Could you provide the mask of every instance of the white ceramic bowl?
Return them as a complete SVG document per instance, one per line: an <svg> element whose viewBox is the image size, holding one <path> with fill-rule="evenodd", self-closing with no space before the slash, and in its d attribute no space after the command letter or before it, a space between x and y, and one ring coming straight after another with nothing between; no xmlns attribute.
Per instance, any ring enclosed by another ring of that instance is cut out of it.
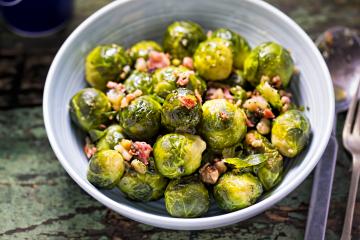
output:
<svg viewBox="0 0 360 240"><path fill-rule="evenodd" d="M113 2L96 12L81 24L67 39L57 54L52 64L47 77L43 101L45 126L52 147L60 162L72 178L88 193L103 204L124 216L140 222L164 228L197 230L217 227L239 222L262 212L283 198L297 187L309 174L320 158L327 144L332 128L334 112L334 97L329 72L321 56L311 40L300 27L280 11L264 2L251 0L227 0L223 1L211 0L135 0L131 1L119 0ZM69 99L79 90L85 87L84 74L84 58L91 49L101 43L119 43L127 47L140 40L147 39L152 39L160 41L167 26L174 20L193 20L207 29L214 29L220 27L227 27L236 31L246 37L252 46L269 40L278 42L290 50L297 66L300 70L300 81L292 82L291 87L297 102L309 108L306 112L312 126L312 140L308 147L300 156L290 161L286 168L286 174L282 182L258 202L250 207L231 213L225 213L219 210L214 202L207 215L201 218L187 219L170 217L165 210L163 200L146 203L141 203L130 201L123 197L119 190L103 191L97 189L86 180L87 161L82 150L83 144L83 135L75 127L71 125L68 108Z"/></svg>

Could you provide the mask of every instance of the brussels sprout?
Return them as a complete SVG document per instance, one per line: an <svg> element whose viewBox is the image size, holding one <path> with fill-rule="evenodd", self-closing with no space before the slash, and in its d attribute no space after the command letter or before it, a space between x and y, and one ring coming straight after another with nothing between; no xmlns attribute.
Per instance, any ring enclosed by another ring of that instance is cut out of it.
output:
<svg viewBox="0 0 360 240"><path fill-rule="evenodd" d="M279 150L281 154L287 157L294 157L300 153L307 144L309 140L310 136L310 123L307 117L301 112L297 110L289 110L276 118L273 122L271 133L271 141L274 146Z"/></svg>
<svg viewBox="0 0 360 240"><path fill-rule="evenodd" d="M129 55L134 62L135 62L137 58L143 58L146 60L148 59L149 55L150 52L153 51L162 52L163 50L161 46L157 43L153 41L149 40L145 40L137 43L132 46L129 51Z"/></svg>
<svg viewBox="0 0 360 240"><path fill-rule="evenodd" d="M234 99L234 102L237 103L239 102L239 106L246 101L247 97L247 92L240 86L234 86L236 87L231 87L229 91L231 91L229 92L233 95Z"/></svg>
<svg viewBox="0 0 360 240"><path fill-rule="evenodd" d="M204 32L201 26L193 22L189 21L179 21L173 23L169 25L165 33L163 45L166 52L170 53L173 58L182 59L188 56L192 56L196 49L199 43L203 41L206 37Z"/></svg>
<svg viewBox="0 0 360 240"><path fill-rule="evenodd" d="M221 38L225 40L227 40L231 42L231 46L233 53L233 66L236 68L242 69L243 67L244 62L246 58L249 54L251 50L250 46L246 40L246 39L241 36L238 34L228 29L224 28L220 28L213 32L211 36L212 38L215 37Z"/></svg>
<svg viewBox="0 0 360 240"><path fill-rule="evenodd" d="M258 177L261 182L266 190L270 189L276 185L280 179L281 175L283 171L283 158L281 155L269 141L266 137L262 136L261 134L254 130L253 130L246 134L245 146L250 157L251 156L262 154L265 158L263 163L256 166L253 166L253 170Z"/></svg>
<svg viewBox="0 0 360 240"><path fill-rule="evenodd" d="M198 217L206 213L210 205L209 195L208 191L202 182L195 176L189 176L185 177L171 181L167 187L165 193L165 204L167 211L171 216L188 218L193 217Z"/></svg>
<svg viewBox="0 0 360 240"><path fill-rule="evenodd" d="M115 44L99 45L91 51L86 58L85 68L85 72L86 80L91 86L101 90L105 90L108 81L118 81L123 70L125 66L131 66L131 58L128 56L123 47Z"/></svg>
<svg viewBox="0 0 360 240"><path fill-rule="evenodd" d="M111 111L111 105L108 99L104 93L96 89L92 88L85 88L76 93L72 98L70 102L70 116L73 122L83 130L87 131L98 128L100 124L105 123L108 119L104 113Z"/></svg>
<svg viewBox="0 0 360 240"><path fill-rule="evenodd" d="M293 73L294 65L293 61L289 52L284 48L278 44L273 42L268 42L260 45L253 49L249 55L246 59L244 65L244 74L246 79L255 87L259 84L261 78L264 76L271 78L278 76L280 79L283 87L286 88L288 84Z"/></svg>
<svg viewBox="0 0 360 240"><path fill-rule="evenodd" d="M153 84L151 75L148 73L135 70L131 74L125 81L124 83L127 93L131 93L138 89L141 90L144 95L151 94L153 90Z"/></svg>
<svg viewBox="0 0 360 240"><path fill-rule="evenodd" d="M123 134L123 130L120 125L115 124L110 126L104 131L104 136L100 138L100 139L96 145L97 151L106 150L112 149L113 150L116 145L120 142L120 140L125 138Z"/></svg>
<svg viewBox="0 0 360 240"><path fill-rule="evenodd" d="M119 120L120 124L123 128L125 134L131 138L137 140L146 140L151 138L155 136L158 132L160 126L161 112L161 105L155 100L150 96L140 96L134 100L124 109L120 110L119 115Z"/></svg>
<svg viewBox="0 0 360 240"><path fill-rule="evenodd" d="M161 121L162 125L171 131L192 131L200 121L201 117L201 105L196 97L192 91L185 88L179 88L170 93L166 98L163 104L162 109Z"/></svg>
<svg viewBox="0 0 360 240"><path fill-rule="evenodd" d="M199 136L187 134L181 134L171 133L158 138L154 146L153 152L155 160L156 167L161 174L169 178L175 178L191 174L195 172L200 166L202 156L202 152L206 149L206 144Z"/></svg>
<svg viewBox="0 0 360 240"><path fill-rule="evenodd" d="M249 173L237 174L230 172L223 175L219 180L215 186L213 191L215 199L220 208L226 211L233 211L241 209L249 206L255 203L258 197L260 197L263 191L262 186L260 182L256 177Z"/></svg>
<svg viewBox="0 0 360 240"><path fill-rule="evenodd" d="M233 55L230 46L229 42L223 39L219 38L212 38L201 43L200 43L194 55L194 65L199 75L209 81L224 80L231 74L233 62Z"/></svg>
<svg viewBox="0 0 360 240"><path fill-rule="evenodd" d="M154 91L155 94L165 99L169 93L177 88L177 81L182 74L188 74L190 70L185 67L181 66L177 67L173 66L171 66L164 68L156 70L153 75ZM205 90L206 92L206 85L205 81L200 78L197 74L190 73L188 80L189 80L185 87L193 91L197 90L201 96Z"/></svg>
<svg viewBox="0 0 360 240"><path fill-rule="evenodd" d="M241 70L235 69L231 74L227 80L224 80L224 83L229 85L232 86L240 86L247 89L249 84L244 77L244 73Z"/></svg>
<svg viewBox="0 0 360 240"><path fill-rule="evenodd" d="M166 178L159 174L153 169L148 171L144 174L141 174L131 169L129 169L123 176L118 184L119 189L129 198L133 200L140 201L145 201L156 200L162 197L168 182Z"/></svg>
<svg viewBox="0 0 360 240"><path fill-rule="evenodd" d="M247 130L245 113L241 109L224 99L213 99L205 102L202 108L203 113L199 131L212 149L216 149L221 151L223 148L230 147L241 141L242 138L244 137Z"/></svg>
<svg viewBox="0 0 360 240"><path fill-rule="evenodd" d="M102 150L104 151L99 151L94 154L90 160L88 169L87 174L87 178L90 183L97 187L110 189L114 187L118 182L122 176L124 172L124 161L120 153L114 150Z"/></svg>
<svg viewBox="0 0 360 240"><path fill-rule="evenodd" d="M267 101L275 108L279 110L281 110L281 109L283 105L281 101L281 97L278 91L270 85L268 81L264 80L261 80L260 84L256 87L256 89L265 99Z"/></svg>

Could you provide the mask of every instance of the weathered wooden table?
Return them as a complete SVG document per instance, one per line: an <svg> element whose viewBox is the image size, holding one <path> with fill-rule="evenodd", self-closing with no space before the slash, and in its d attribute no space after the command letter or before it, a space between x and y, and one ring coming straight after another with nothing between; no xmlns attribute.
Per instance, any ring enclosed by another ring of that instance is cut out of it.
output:
<svg viewBox="0 0 360 240"><path fill-rule="evenodd" d="M41 103L43 87L48 68L58 48L71 31L84 19L96 10L111 1L107 0L76 0L74 16L66 29L55 35L41 39L26 39L18 37L5 30L0 22L0 178L0 239L66 239L70 238L93 239L225 239L303 239L313 176L308 177L297 189L286 198L264 213L249 220L227 227L202 231L173 231L156 228L138 223L121 216L106 208L86 194L67 174L58 162L49 145L43 123ZM285 12L304 28L313 39L328 27L335 25L344 25L360 29L360 2L356 0L325 0L319 1L271 0L270 2ZM327 239L338 239L341 231L350 176L350 158L342 146L340 135L345 116L342 114L339 118L337 131L340 147L327 230ZM355 240L360 238L360 204L356 209L353 231Z"/></svg>

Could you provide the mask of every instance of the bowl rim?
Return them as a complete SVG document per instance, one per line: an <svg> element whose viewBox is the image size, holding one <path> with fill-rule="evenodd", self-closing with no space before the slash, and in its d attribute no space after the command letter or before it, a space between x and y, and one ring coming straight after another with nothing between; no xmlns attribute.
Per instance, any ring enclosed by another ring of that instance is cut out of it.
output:
<svg viewBox="0 0 360 240"><path fill-rule="evenodd" d="M43 103L43 114L45 127L50 144L56 156L66 171L77 184L91 196L106 206L122 215L139 222L167 229L190 230L199 230L225 226L231 224L250 218L264 211L278 202L285 197L303 182L319 161L326 147L331 134L334 118L330 116L325 124L324 141L320 142L316 152L314 152L312 161L289 183L287 188L279 189L277 193L268 197L253 205L241 210L216 216L195 218L176 218L169 216L160 216L155 214L147 213L137 209L115 201L106 196L79 176L72 168L61 151L58 143L52 129L54 128L51 122L51 111L49 107L50 92L56 68L60 65L62 57L67 48L80 33L98 19L102 17L113 8L124 4L132 0L117 0L106 5L98 10L81 23L70 35L62 45L55 57L52 63L47 76L44 90ZM329 94L330 99L334 99L333 89L330 74L326 64L318 50L308 35L295 22L282 12L273 6L261 0L243 0L267 11L272 12L289 25L304 39L314 53L320 66L326 80L326 85L324 86ZM335 114L335 101L330 101L329 106L329 111L333 117Z"/></svg>

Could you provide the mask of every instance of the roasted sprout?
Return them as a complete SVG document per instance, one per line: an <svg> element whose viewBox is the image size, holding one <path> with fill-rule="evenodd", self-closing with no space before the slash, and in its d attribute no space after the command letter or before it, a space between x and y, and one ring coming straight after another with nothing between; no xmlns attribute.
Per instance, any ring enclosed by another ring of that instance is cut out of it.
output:
<svg viewBox="0 0 360 240"><path fill-rule="evenodd" d="M144 140L149 139L155 136L158 132L160 126L161 114L161 105L155 100L150 96L141 96L132 101L126 108L120 110L119 115L119 121L121 126L123 127L124 133L132 139L139 140Z"/></svg>
<svg viewBox="0 0 360 240"><path fill-rule="evenodd" d="M281 110L281 109L283 105L281 101L281 97L278 91L279 90L277 90L271 86L267 80L263 78L260 83L256 88L256 89L265 99L267 101L271 104L271 106L279 110Z"/></svg>
<svg viewBox="0 0 360 240"><path fill-rule="evenodd" d="M86 58L85 71L86 80L91 86L101 90L105 90L108 81L112 81L116 82L121 79L125 79L130 70L131 63L131 59L126 52L123 47L115 44L99 45L91 51Z"/></svg>
<svg viewBox="0 0 360 240"><path fill-rule="evenodd" d="M104 93L96 89L92 88L85 88L76 93L72 98L70 102L70 116L74 123L82 129L86 131L99 128L100 125L108 121L108 119L105 113L111 111L111 105L108 99Z"/></svg>
<svg viewBox="0 0 360 240"><path fill-rule="evenodd" d="M163 104L162 109L161 121L162 125L171 131L193 131L197 125L200 121L201 117L201 104L194 94L194 92L185 88L179 88L168 94Z"/></svg>
<svg viewBox="0 0 360 240"><path fill-rule="evenodd" d="M172 91L179 87L184 87L198 92L201 96L206 89L206 83L196 74L192 71L185 67L181 66L177 67L173 66L168 67L156 70L153 75L154 89L154 93L160 97L165 98Z"/></svg>
<svg viewBox="0 0 360 240"><path fill-rule="evenodd" d="M223 175L215 186L213 191L215 200L220 208L226 211L233 211L241 209L249 206L255 203L256 201L261 195L263 191L262 185L258 179L250 173L237 174L230 172Z"/></svg>
<svg viewBox="0 0 360 240"><path fill-rule="evenodd" d="M176 178L194 173L200 166L202 156L202 152L206 149L206 144L200 137L195 135L185 134L170 133L161 137L157 139L156 143L155 143L153 152L155 160L156 167L161 174L169 178Z"/></svg>
<svg viewBox="0 0 360 240"><path fill-rule="evenodd" d="M207 188L199 180L196 176L189 176L185 177L171 181L167 187L165 193L165 204L167 212L172 216L177 217L189 218L194 217L198 217L204 214L208 211L210 204L209 194Z"/></svg>
<svg viewBox="0 0 360 240"><path fill-rule="evenodd" d="M211 81L224 80L228 78L231 73L232 69L233 61L233 54L230 45L229 41L219 38L211 38L199 44L199 45L194 55L194 64L195 68L199 75L207 80Z"/></svg>
<svg viewBox="0 0 360 240"><path fill-rule="evenodd" d="M246 58L249 54L251 50L250 46L246 40L245 38L234 32L229 29L223 28L221 28L214 31L211 36L212 38L215 37L222 38L222 39L230 41L233 54L233 65L235 68L242 69L243 67L244 62Z"/></svg>
<svg viewBox="0 0 360 240"><path fill-rule="evenodd" d="M163 44L165 51L169 53L174 58L182 60L185 57L191 57L195 51L199 43L203 41L206 37L204 32L201 26L193 22L189 21L179 21L173 23L169 25L165 33Z"/></svg>
<svg viewBox="0 0 360 240"><path fill-rule="evenodd" d="M125 81L124 83L127 93L131 93L137 90L141 90L144 95L151 94L153 90L153 84L151 75L148 73L135 70L131 74Z"/></svg>
<svg viewBox="0 0 360 240"><path fill-rule="evenodd" d="M220 151L224 148L229 147L239 142L245 135L247 129L246 122L246 117L243 111L239 108L224 99L216 99L212 100L206 101L202 107L203 115L200 125L200 132L203 137L210 147L215 150L220 150Z"/></svg>
<svg viewBox="0 0 360 240"><path fill-rule="evenodd" d="M154 168L148 170L142 174L136 171L129 169L123 176L118 184L119 189L129 198L133 200L140 201L147 201L156 200L162 197L166 188L168 181L166 178L159 174L157 172Z"/></svg>
<svg viewBox="0 0 360 240"><path fill-rule="evenodd" d="M260 83L260 79L265 76L271 79L275 78L279 78L283 87L286 88L289 82L294 70L294 64L289 51L284 48L278 44L273 42L268 42L260 45L255 48L251 51L249 55L246 59L244 65L244 70L245 78L255 87Z"/></svg>
<svg viewBox="0 0 360 240"><path fill-rule="evenodd" d="M108 150L112 149L113 150L114 148L120 141L121 140L125 138L123 134L123 130L119 125L115 124L110 126L104 131L104 133L103 137L100 138L96 145L97 150L99 151L104 150Z"/></svg>
<svg viewBox="0 0 360 240"><path fill-rule="evenodd" d="M102 150L104 151L99 151L94 154L90 160L88 169L87 174L87 178L90 183L97 187L110 189L114 187L118 182L122 176L124 172L124 161L120 153L114 150Z"/></svg>
<svg viewBox="0 0 360 240"><path fill-rule="evenodd" d="M287 157L294 157L300 153L308 143L310 136L310 123L307 117L303 113L298 110L289 110L279 116L274 120L271 132L271 141L274 146L279 150L281 154Z"/></svg>
<svg viewBox="0 0 360 240"><path fill-rule="evenodd" d="M161 46L157 43L153 41L149 40L145 40L137 43L132 46L129 51L129 55L134 62L139 58L143 58L146 60L148 59L149 55L150 52L153 51L161 52L163 51Z"/></svg>

